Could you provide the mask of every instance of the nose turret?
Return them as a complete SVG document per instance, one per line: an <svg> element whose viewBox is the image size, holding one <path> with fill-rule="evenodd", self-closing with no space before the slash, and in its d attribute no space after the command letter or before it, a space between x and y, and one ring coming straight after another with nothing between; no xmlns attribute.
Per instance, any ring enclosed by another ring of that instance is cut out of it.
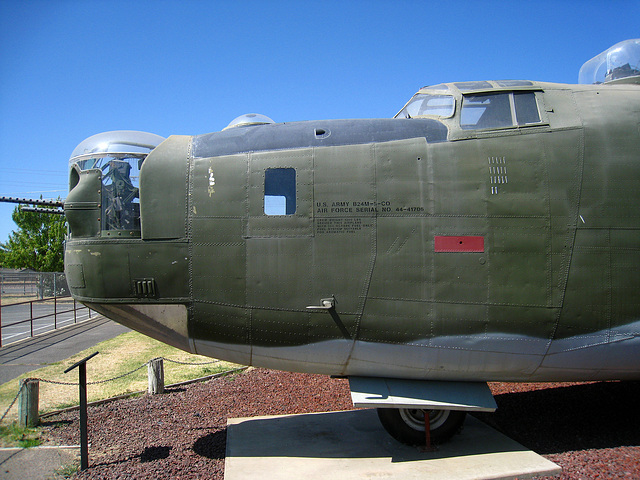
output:
<svg viewBox="0 0 640 480"><path fill-rule="evenodd" d="M139 171L142 164L149 153L158 145L164 141L163 137L149 133L134 131L113 131L95 135L86 139L75 148L70 159L69 187L70 191L65 203L65 209L72 237L140 237Z"/></svg>

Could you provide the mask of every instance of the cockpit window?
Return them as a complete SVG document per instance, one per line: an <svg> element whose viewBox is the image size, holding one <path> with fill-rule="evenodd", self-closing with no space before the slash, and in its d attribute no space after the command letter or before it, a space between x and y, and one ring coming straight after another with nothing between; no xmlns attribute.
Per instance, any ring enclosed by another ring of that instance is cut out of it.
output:
<svg viewBox="0 0 640 480"><path fill-rule="evenodd" d="M473 81L469 82L458 82L454 84L460 91L464 92L483 89L484 90L494 88L489 82L485 81Z"/></svg>
<svg viewBox="0 0 640 480"><path fill-rule="evenodd" d="M479 129L490 129L539 124L541 120L534 92L507 92L492 94L464 95L463 100L460 121L461 128L466 130Z"/></svg>
<svg viewBox="0 0 640 480"><path fill-rule="evenodd" d="M513 94L518 125L522 126L523 125L539 123L540 121L540 116L537 105L535 95L533 92L517 92Z"/></svg>
<svg viewBox="0 0 640 480"><path fill-rule="evenodd" d="M430 116L445 118L450 117L454 114L455 108L455 100L453 96L449 95L425 94L416 94L394 118L412 118Z"/></svg>
<svg viewBox="0 0 640 480"><path fill-rule="evenodd" d="M475 129L498 128L512 126L513 124L508 94L484 94L480 95L469 95L464 97L462 106L461 117L461 129Z"/></svg>
<svg viewBox="0 0 640 480"><path fill-rule="evenodd" d="M534 84L530 81L526 80L498 80L494 82L499 86L502 87L512 88L515 87L531 86Z"/></svg>

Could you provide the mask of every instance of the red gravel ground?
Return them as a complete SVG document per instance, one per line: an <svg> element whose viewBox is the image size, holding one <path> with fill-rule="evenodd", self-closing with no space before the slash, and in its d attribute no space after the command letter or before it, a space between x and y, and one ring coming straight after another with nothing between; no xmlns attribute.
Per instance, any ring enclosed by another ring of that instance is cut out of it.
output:
<svg viewBox="0 0 640 480"><path fill-rule="evenodd" d="M352 408L347 381L319 375L298 374L258 369L252 369L246 372L170 390L164 394L113 402L89 408L90 468L74 477L84 479L126 478L145 479L223 479L226 442L226 421L228 417L238 417L343 410ZM560 465L565 469L561 479L625 478L640 479L640 411L638 405L640 382L584 384L491 384L499 409L495 414L482 414L478 417L509 436ZM52 444L79 444L78 412L72 412L48 418L44 426L45 440Z"/></svg>

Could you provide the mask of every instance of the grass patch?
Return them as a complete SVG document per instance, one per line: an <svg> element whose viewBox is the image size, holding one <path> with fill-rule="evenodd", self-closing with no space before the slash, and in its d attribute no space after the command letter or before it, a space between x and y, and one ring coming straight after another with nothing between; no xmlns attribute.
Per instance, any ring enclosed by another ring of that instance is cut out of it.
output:
<svg viewBox="0 0 640 480"><path fill-rule="evenodd" d="M78 472L79 468L79 464L78 462L71 464L62 466L55 471L57 476L63 478L70 478L74 476Z"/></svg>
<svg viewBox="0 0 640 480"><path fill-rule="evenodd" d="M19 303L26 302L40 299L37 296L13 295L2 294L2 296L0 299L0 305L5 306L14 304Z"/></svg>
<svg viewBox="0 0 640 480"><path fill-rule="evenodd" d="M41 444L40 436L38 430L34 428L23 428L14 423L6 425L4 424L0 425L0 447L14 447L29 448L37 446Z"/></svg>
<svg viewBox="0 0 640 480"><path fill-rule="evenodd" d="M147 367L143 365L153 358L160 357L178 362L193 363L212 362L211 358L192 354L185 352L135 332L129 332L101 343L63 361L27 373L16 379L0 385L0 414L6 410L18 391L21 378L39 378L52 381L70 383L78 383L78 369L64 374L65 369L96 351L101 353L87 362L87 382L105 382L87 386L88 401L90 402L128 393L146 390L148 385ZM40 381L39 406L40 414L79 404L77 385L61 385L48 383ZM213 374L233 368L238 365L225 362L203 365L180 365L164 360L165 385L181 382ZM5 421L17 418L17 406L13 406ZM143 366L134 373L123 377L123 375Z"/></svg>

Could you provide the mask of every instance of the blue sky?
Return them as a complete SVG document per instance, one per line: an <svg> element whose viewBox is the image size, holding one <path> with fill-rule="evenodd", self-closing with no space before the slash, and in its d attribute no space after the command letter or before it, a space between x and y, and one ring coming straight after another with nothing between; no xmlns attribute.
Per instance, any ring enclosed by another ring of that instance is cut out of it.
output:
<svg viewBox="0 0 640 480"><path fill-rule="evenodd" d="M451 1L318 1L314 2L242 1L154 1L0 0L0 195L66 197L68 158L77 144L93 134L111 130L143 130L161 135L206 133L223 129L235 116L251 112L266 114L277 122L314 119L392 117L420 86L442 82L493 79L524 79L575 83L582 63L621 40L640 37L640 1ZM4 242L15 226L11 219L12 205L0 204L0 242Z"/></svg>

